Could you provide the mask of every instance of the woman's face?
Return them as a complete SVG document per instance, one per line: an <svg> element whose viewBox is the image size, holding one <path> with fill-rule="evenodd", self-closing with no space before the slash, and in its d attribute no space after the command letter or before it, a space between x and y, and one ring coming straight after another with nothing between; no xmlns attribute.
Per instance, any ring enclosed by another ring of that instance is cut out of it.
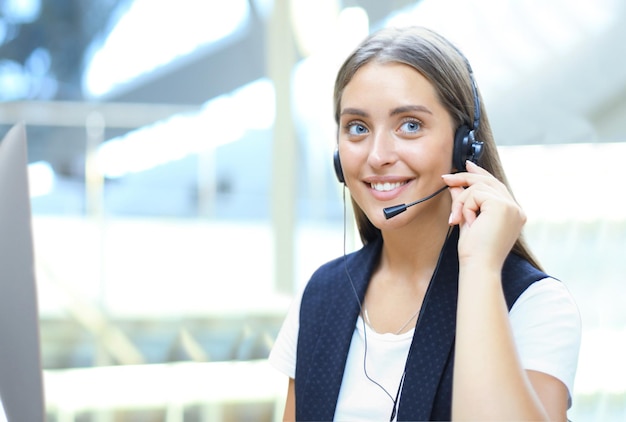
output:
<svg viewBox="0 0 626 422"><path fill-rule="evenodd" d="M344 89L341 99L338 146L345 180L353 198L374 225L380 229L397 226L413 219L418 214L434 209L434 204L445 198L449 201L449 194L445 192L431 200L410 208L406 212L386 221L382 209L394 205L412 202L431 194L444 186L441 175L451 172L454 128L450 115L441 104L431 83L413 68L405 64L372 62L359 69Z"/></svg>

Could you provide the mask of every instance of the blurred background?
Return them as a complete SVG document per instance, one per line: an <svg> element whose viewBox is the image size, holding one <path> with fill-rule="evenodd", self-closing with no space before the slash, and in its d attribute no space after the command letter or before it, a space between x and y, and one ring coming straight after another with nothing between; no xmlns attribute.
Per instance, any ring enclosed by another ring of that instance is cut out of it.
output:
<svg viewBox="0 0 626 422"><path fill-rule="evenodd" d="M177 0L1 0L0 5L0 121L2 136L17 121L26 122L46 402L49 421L267 421L280 419L288 380L268 366L265 360L293 296L320 264L343 253L344 231L342 193L333 172L331 159L336 130L332 117L332 84L341 61L367 33L388 25L422 24L439 31L457 44L471 61L514 193L529 215L526 236L547 272L566 283L579 304L583 323L583 341L570 418L577 421L626 419L626 311L623 304L626 267L626 215L622 190L626 135L626 4L618 0L505 0L393 0ZM360 247L349 216L346 249Z"/></svg>

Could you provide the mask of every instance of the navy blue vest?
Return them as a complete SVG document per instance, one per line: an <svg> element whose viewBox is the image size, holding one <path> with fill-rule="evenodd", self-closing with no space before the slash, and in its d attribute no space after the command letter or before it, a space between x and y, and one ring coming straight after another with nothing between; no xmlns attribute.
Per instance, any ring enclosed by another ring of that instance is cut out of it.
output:
<svg viewBox="0 0 626 422"><path fill-rule="evenodd" d="M304 292L301 305L295 378L296 416L297 421L329 421L333 419L349 348L360 310L355 294L363 301L367 286L380 256L382 241L368 244L358 251L325 264L314 273ZM413 338L406 364L406 372L398 410L398 420L451 420L452 377L458 283L458 228L454 229L446 245L439 270L430 285ZM502 278L505 299L510 309L521 293L534 282L548 277L525 260L511 253L503 265ZM346 267L355 286L353 287L346 273Z"/></svg>

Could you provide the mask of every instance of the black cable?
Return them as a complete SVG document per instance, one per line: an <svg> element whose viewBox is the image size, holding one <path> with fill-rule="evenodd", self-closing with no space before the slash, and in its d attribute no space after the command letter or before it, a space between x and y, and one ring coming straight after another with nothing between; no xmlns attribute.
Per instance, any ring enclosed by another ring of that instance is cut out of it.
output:
<svg viewBox="0 0 626 422"><path fill-rule="evenodd" d="M346 255L346 223L347 217L345 195L346 188L344 184L343 191L343 258L345 271L358 303L361 316L362 316L364 341L364 356L363 363L364 373L367 379L379 387L391 399L395 406L396 401L388 391L378 382L369 376L366 365L367 349L367 332L364 314L363 313L363 307L348 269Z"/></svg>
<svg viewBox="0 0 626 422"><path fill-rule="evenodd" d="M364 353L363 364L364 374L369 381L376 385L391 399L393 406L390 418L390 422L394 420L398 407L399 398L406 374L406 361L404 370L402 374L395 398L378 382L369 376L366 365L367 355L367 331L363 307L354 283L349 271L347 263L346 242L347 232L346 227L347 223L345 193L346 189L344 184L342 197L343 201L343 257L345 272L355 295L359 308L363 324L364 348ZM415 330L416 332L418 325L422 319L422 314L429 297L432 290L432 285L438 272L451 231L453 227L449 227L444 243L440 251L439 256L428 287L417 319Z"/></svg>

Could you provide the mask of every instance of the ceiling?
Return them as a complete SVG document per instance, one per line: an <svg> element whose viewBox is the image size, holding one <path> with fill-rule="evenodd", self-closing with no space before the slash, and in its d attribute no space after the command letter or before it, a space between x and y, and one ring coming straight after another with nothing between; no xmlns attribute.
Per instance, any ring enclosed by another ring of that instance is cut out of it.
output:
<svg viewBox="0 0 626 422"><path fill-rule="evenodd" d="M611 6L612 19L610 25L593 33L581 28L585 35L568 52L550 51L550 38L538 39L538 45L546 44L548 53L540 68L515 73L513 81L502 90L482 90L499 145L601 141L613 142L626 140L626 27L626 8L622 2L605 0L602 4ZM0 48L0 74L9 61L26 66L30 54L39 47L49 51L49 67L21 96L15 95L0 104L0 122L5 129L17 118L24 118L29 126L29 150L31 162L41 159L49 160L59 174L82 176L81 170L85 151L85 128L43 124L44 120L61 121L64 114L84 119L94 101L85 102L80 86L85 53L92 40L104 35L115 22L115 14L130 4L128 0L56 0L52 2L41 1L39 17L33 22L14 22L5 14L3 18L9 34ZM106 98L105 102L147 106L145 121L162 118L169 113L198 107L209 99L231 91L267 74L266 49L267 22L259 11L259 1L249 0L253 12L246 28L218 48L203 51L138 80ZM489 14L489 8L471 10L470 19L460 20L470 34L483 34L479 45L471 45L469 57L491 55L506 61L513 61L517 52L497 42L498 30ZM348 6L360 6L367 10L373 28L396 11L420 2L403 1L351 0L342 2ZM479 86L489 86L489 65L474 67ZM125 133L130 127L112 124L105 132L106 139ZM66 110L49 101L74 102L75 108ZM528 22L525 34L532 39L534 27ZM53 80L54 90L41 81L47 78Z"/></svg>
<svg viewBox="0 0 626 422"><path fill-rule="evenodd" d="M90 110L96 107L102 111L102 102L133 105L132 112L136 112L136 105L141 105L142 115L129 121L128 114L132 110L110 106L108 116L105 139L116 137L141 124L164 118L170 114L198 107L209 99L224 94L266 75L266 42L267 24L258 9L260 1L250 0L252 14L246 28L216 48L191 56L142 77L95 103L86 98L81 89L82 73L90 44L107 33L115 23L120 13L129 7L131 0L59 0L54 2L41 2L38 18L32 22L21 22L4 14L2 18L10 28L12 33L0 47L0 61L17 65L28 71L28 60L34 50L43 49L49 53L49 63L44 76L38 78L32 75L25 83L29 86L4 95L0 91L0 122L5 132L16 120L25 120L28 126L30 161L47 160L60 175L83 177L83 168L85 156L85 128L70 122L84 122ZM365 7L373 22L379 21L395 10L415 2L404 0L381 2L373 0L354 0L343 3ZM120 114L124 115L121 120L128 123L114 124ZM46 85L41 79L52 81L53 88Z"/></svg>

